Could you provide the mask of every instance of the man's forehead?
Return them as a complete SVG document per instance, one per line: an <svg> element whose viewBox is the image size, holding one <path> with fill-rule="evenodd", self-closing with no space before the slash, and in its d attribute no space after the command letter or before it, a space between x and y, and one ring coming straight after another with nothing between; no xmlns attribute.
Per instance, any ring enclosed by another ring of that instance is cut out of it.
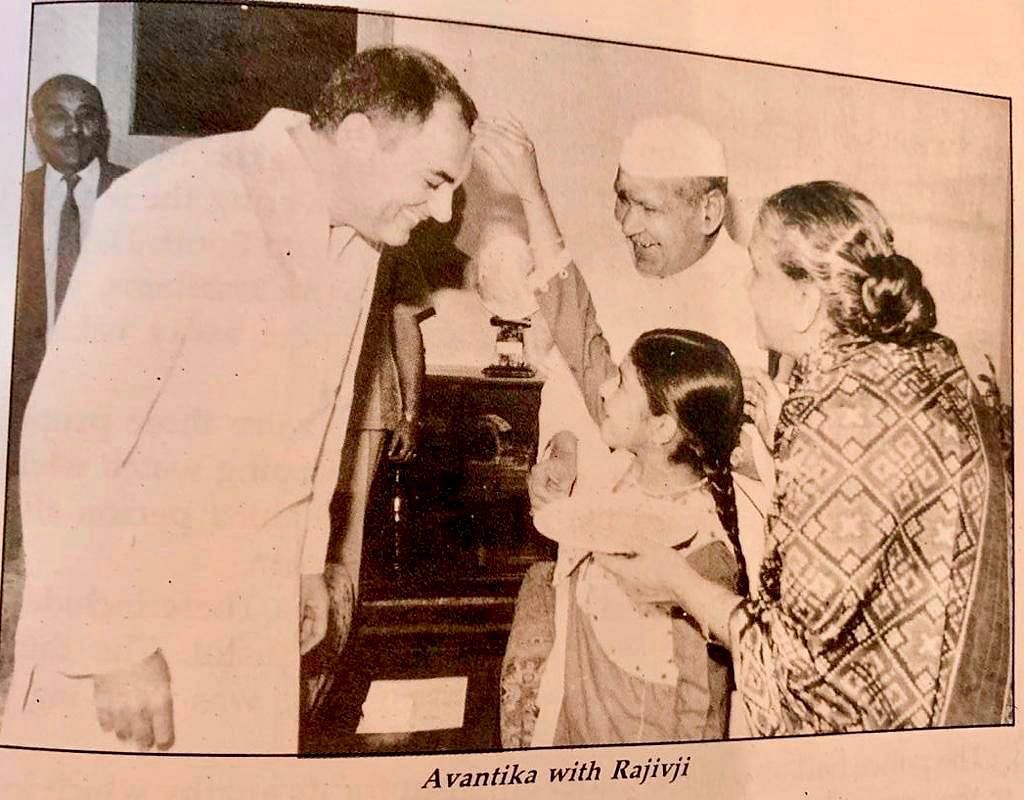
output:
<svg viewBox="0 0 1024 800"><path fill-rule="evenodd" d="M620 167L616 174L614 185L616 191L638 196L662 197L683 184L689 179L682 178L675 180L671 180L631 175Z"/></svg>
<svg viewBox="0 0 1024 800"><path fill-rule="evenodd" d="M399 139L403 139L433 129L441 128L446 129L455 128L468 129L455 102L444 97L437 99L429 112L422 119L414 110L401 115L395 115L383 110L370 112L366 114L378 128L387 130L389 135Z"/></svg>
<svg viewBox="0 0 1024 800"><path fill-rule="evenodd" d="M41 108L73 108L83 106L91 107L97 110L103 110L102 101L97 91L89 87L79 86L72 84L60 84L50 89L41 99Z"/></svg>
<svg viewBox="0 0 1024 800"><path fill-rule="evenodd" d="M473 164L473 155L471 149L467 148L463 157L462 162L455 172L451 174L452 182L454 185L458 186L465 182L472 170Z"/></svg>
<svg viewBox="0 0 1024 800"><path fill-rule="evenodd" d="M472 167L471 133L460 117L453 117L439 112L435 105L435 111L409 140L410 152L415 157L424 161L423 167L444 181L459 184L466 178Z"/></svg>

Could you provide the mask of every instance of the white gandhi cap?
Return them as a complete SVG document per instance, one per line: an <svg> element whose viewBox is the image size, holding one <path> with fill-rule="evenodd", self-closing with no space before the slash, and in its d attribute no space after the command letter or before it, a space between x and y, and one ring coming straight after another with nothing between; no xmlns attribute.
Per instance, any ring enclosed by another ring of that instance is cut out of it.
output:
<svg viewBox="0 0 1024 800"><path fill-rule="evenodd" d="M633 176L659 179L672 179L690 177L727 177L727 171L724 150L720 142L704 127L680 115L645 118L635 123L623 145L619 161L620 169Z"/></svg>

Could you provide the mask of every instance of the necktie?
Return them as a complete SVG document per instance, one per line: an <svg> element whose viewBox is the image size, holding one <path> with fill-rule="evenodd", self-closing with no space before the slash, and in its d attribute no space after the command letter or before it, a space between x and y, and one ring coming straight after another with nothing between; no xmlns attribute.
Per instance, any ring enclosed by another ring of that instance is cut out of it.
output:
<svg viewBox="0 0 1024 800"><path fill-rule="evenodd" d="M74 196L74 188L81 179L76 173L64 177L67 187L67 194L60 213L57 253L57 265L55 281L55 319L59 312L70 282L71 277L80 249L80 218L79 209Z"/></svg>

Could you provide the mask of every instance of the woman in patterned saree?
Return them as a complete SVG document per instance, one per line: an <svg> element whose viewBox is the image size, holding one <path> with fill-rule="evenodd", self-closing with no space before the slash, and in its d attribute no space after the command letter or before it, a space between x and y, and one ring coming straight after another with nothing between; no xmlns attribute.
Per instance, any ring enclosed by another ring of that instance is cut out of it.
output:
<svg viewBox="0 0 1024 800"><path fill-rule="evenodd" d="M738 691L752 734L766 735L1000 723L1008 719L1010 671L1008 530L1002 461L988 445L996 440L952 341L931 331L936 321L934 303L914 264L894 251L892 231L868 197L838 182L818 182L787 188L764 201L749 244L753 270L748 287L762 344L797 359L784 402L766 379L748 382L748 404L773 450L777 480L767 524L766 556L752 596L742 598L700 577L684 560L662 549L628 560L605 555L601 561L644 599L680 604L732 651Z"/></svg>

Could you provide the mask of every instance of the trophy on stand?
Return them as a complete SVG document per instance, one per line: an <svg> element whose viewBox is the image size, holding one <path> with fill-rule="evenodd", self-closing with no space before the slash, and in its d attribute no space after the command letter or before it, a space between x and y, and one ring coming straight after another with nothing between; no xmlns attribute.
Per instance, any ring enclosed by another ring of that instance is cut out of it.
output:
<svg viewBox="0 0 1024 800"><path fill-rule="evenodd" d="M537 310L538 305L527 285L527 277L534 266L527 242L514 233L499 233L487 236L475 259L477 270L477 292L483 305L492 315L489 323L497 328L495 348L495 362L482 370L488 377L519 378L532 378L537 373L525 357L524 332L531 324L529 317Z"/></svg>

